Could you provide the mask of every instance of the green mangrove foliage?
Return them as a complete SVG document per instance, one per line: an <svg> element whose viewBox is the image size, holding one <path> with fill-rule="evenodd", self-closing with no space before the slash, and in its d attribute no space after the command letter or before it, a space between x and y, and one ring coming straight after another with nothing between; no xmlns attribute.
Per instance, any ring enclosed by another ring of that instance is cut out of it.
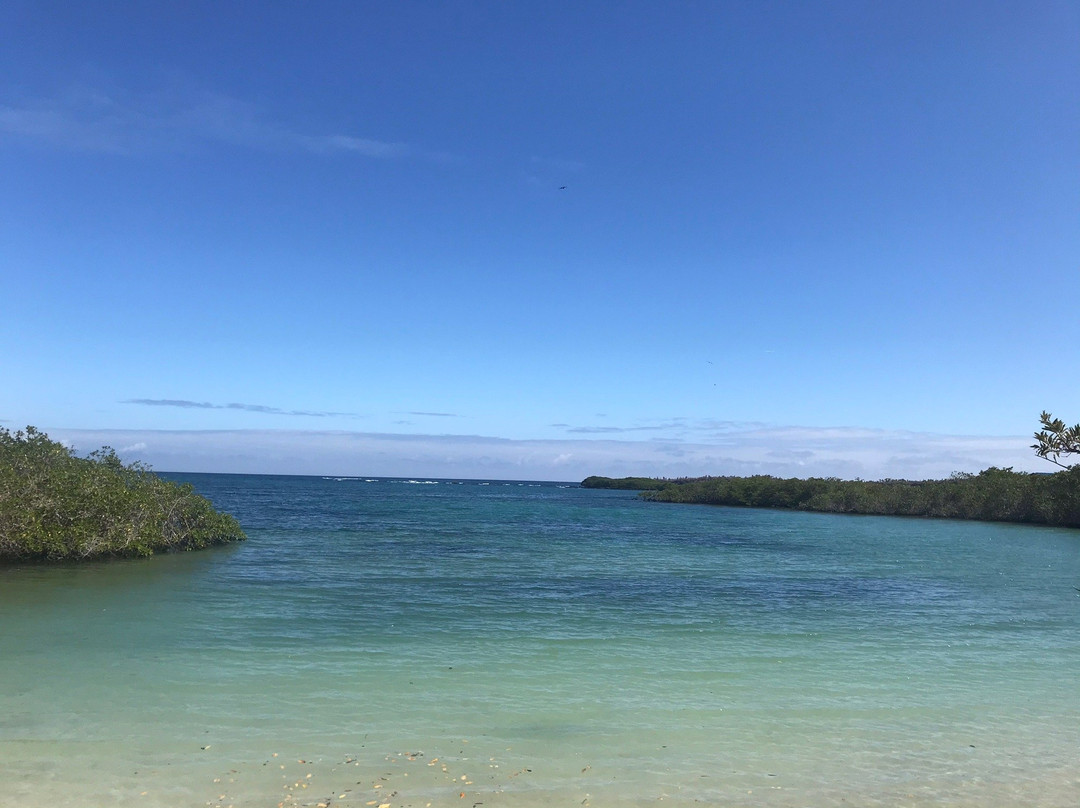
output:
<svg viewBox="0 0 1080 808"><path fill-rule="evenodd" d="M156 552L197 549L247 538L234 517L217 512L207 499L195 494L191 486L164 481L139 462L125 465L112 449L105 447L83 458L31 426L14 433L0 427L0 561L50 560L77 560L113 556L149 556Z"/></svg>
<svg viewBox="0 0 1080 808"><path fill-rule="evenodd" d="M835 478L783 479L765 475L745 477L711 477L684 479L667 482L654 490L643 491L641 497L654 501L784 509L840 513L909 516L1013 522L1080 527L1080 465L1068 470L1052 474L1031 474L998 468L989 468L975 475L958 472L947 480L925 481L884 480L875 482L842 480Z"/></svg>
<svg viewBox="0 0 1080 808"><path fill-rule="evenodd" d="M598 476L591 476L582 481L581 486L587 488L637 490L654 490L662 488L666 485L667 481L657 479L640 477L610 478Z"/></svg>

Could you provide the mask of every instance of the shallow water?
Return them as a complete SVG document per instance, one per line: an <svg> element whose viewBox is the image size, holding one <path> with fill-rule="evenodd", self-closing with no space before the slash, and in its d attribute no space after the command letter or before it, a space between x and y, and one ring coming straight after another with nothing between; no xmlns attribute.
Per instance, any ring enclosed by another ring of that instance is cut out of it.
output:
<svg viewBox="0 0 1080 808"><path fill-rule="evenodd" d="M553 484L464 484L223 475L176 475L240 518L251 539L239 546L141 561L0 569L0 803L22 806L262 806L291 805L492 806L684 804L806 806L840 805L1080 806L1080 551L1080 532L989 524L807 514L643 503L627 492L590 491Z"/></svg>

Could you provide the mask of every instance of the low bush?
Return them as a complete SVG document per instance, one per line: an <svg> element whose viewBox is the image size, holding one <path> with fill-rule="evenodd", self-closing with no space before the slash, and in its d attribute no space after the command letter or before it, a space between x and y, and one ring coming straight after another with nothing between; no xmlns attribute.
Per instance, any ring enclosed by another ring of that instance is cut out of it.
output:
<svg viewBox="0 0 1080 808"><path fill-rule="evenodd" d="M209 501L195 493L192 487L163 480L141 463L124 464L112 449L105 447L83 458L31 426L14 433L0 427L0 561L75 560L115 556L149 556L156 552L192 550L247 538L236 519L215 510Z"/></svg>

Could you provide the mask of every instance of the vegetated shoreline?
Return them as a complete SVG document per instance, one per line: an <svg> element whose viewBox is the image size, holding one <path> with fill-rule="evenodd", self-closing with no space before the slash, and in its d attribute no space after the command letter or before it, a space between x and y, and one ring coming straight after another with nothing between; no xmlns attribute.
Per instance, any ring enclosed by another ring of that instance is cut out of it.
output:
<svg viewBox="0 0 1080 808"><path fill-rule="evenodd" d="M13 433L0 427L0 564L35 562L66 562L108 558L149 556L156 553L193 550L247 539L237 520L230 515L218 512L207 499L195 493L192 486L166 481L138 462L126 465L107 447L82 457L32 427Z"/></svg>
<svg viewBox="0 0 1080 808"><path fill-rule="evenodd" d="M914 481L885 479L880 481L844 480L836 478L778 478L767 475L662 479L631 477L619 479L594 476L582 480L581 487L638 490L643 499L660 502L702 504L849 514L882 515L1004 522L1080 528L1080 466L1050 474L1032 474L993 467L976 474L957 473L944 480Z"/></svg>

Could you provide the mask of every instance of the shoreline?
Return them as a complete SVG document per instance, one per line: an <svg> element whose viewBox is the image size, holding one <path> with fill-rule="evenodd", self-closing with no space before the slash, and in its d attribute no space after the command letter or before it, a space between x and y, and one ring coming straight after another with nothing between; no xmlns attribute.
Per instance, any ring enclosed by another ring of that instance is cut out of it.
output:
<svg viewBox="0 0 1080 808"><path fill-rule="evenodd" d="M824 513L911 517L1080 528L1080 465L1070 470L1047 474L1030 474L992 467L976 475L957 474L945 480L908 481L904 480L863 481L832 478L776 478L769 475L685 478L674 479L589 477L582 481L582 488L634 490L647 501Z"/></svg>

